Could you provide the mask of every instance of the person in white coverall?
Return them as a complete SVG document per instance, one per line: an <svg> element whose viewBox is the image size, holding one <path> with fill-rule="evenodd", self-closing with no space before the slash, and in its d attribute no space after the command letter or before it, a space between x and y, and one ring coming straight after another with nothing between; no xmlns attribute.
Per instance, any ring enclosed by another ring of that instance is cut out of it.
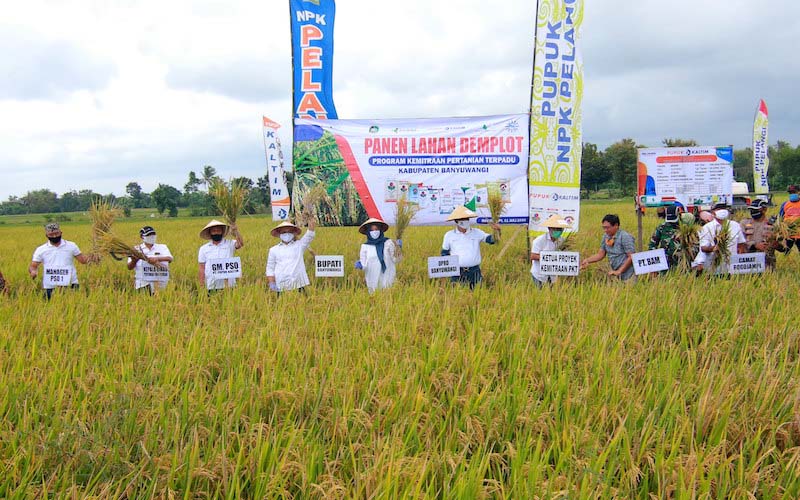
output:
<svg viewBox="0 0 800 500"><path fill-rule="evenodd" d="M390 288L396 279L396 264L401 259L397 248L402 247L402 241L398 240L397 243L386 237L385 233L389 227L384 221L376 218L370 218L359 227L359 232L367 237L367 241L360 246L359 260L355 264L356 269L363 269L366 283L369 293L373 293L378 289Z"/></svg>

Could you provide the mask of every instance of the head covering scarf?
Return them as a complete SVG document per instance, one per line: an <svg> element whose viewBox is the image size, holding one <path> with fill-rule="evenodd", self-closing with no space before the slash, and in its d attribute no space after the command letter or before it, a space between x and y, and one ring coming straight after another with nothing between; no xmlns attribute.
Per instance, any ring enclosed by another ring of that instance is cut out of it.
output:
<svg viewBox="0 0 800 500"><path fill-rule="evenodd" d="M374 245L376 248L377 255L381 265L381 271L382 273L386 271L386 266L384 258L384 244L388 238L386 238L383 231L381 231L379 237L374 239L370 237L369 231L367 231L367 239L366 244L370 245Z"/></svg>

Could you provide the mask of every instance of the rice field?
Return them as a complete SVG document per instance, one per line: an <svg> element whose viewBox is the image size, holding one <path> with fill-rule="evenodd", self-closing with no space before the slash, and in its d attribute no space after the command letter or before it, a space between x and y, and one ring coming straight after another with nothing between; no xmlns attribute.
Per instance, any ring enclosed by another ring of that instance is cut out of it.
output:
<svg viewBox="0 0 800 500"><path fill-rule="evenodd" d="M136 243L140 225L152 224L175 256L169 290L152 298L132 291L133 273L107 256L100 264L78 267L82 290L44 301L26 271L34 248L45 241L41 225L0 225L0 267L12 287L10 296L0 295L0 498L797 498L800 494L800 337L796 326L798 253L778 256L777 272L765 276L716 278L676 275L623 284L605 279L605 262L540 292L531 284L524 235L506 226L501 245L483 248L485 285L474 292L426 279L426 257L438 254L445 227L410 227L404 236L404 254L395 288L369 297L359 272L352 269L362 237L355 228L319 228L312 249L319 254L345 254L346 278L313 279L309 294L270 294L263 277L272 224L270 219L244 216L237 222L247 245L240 251L246 276L237 288L209 298L197 282L198 233L208 220L194 218L116 221L114 233ZM623 227L636 235L632 202L584 203L581 230L572 245L585 256L598 250L603 214L619 213ZM86 222L62 223L65 238L91 250L90 225ZM645 238L657 226L652 213L645 219ZM503 260L494 258L510 243Z"/></svg>

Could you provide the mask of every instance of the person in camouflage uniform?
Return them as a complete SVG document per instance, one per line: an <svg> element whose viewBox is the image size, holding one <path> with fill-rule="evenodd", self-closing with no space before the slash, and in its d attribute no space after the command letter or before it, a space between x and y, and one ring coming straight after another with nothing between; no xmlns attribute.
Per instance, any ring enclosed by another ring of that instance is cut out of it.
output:
<svg viewBox="0 0 800 500"><path fill-rule="evenodd" d="M652 236L648 245L649 250L664 248L669 267L673 268L678 262L680 251L680 243L678 238L679 214L677 205L671 205L666 207L665 214L665 222L658 226Z"/></svg>
<svg viewBox="0 0 800 500"><path fill-rule="evenodd" d="M766 216L767 208L767 201L760 199L754 199L749 208L751 217L741 220L740 224L744 233L746 240L746 253L765 252L766 256L766 265L768 269L774 269L776 261L775 253L775 249L770 247L769 239L772 229L772 225Z"/></svg>

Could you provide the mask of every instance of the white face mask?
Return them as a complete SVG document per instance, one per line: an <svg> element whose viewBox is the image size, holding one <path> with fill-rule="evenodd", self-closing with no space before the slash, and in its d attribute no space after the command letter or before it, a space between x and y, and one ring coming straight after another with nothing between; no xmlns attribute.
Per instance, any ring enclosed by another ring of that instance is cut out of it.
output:
<svg viewBox="0 0 800 500"><path fill-rule="evenodd" d="M143 237L144 244L145 243L150 245L154 245L156 242L156 235L149 235L151 236L147 236Z"/></svg>
<svg viewBox="0 0 800 500"><path fill-rule="evenodd" d="M282 242L287 243L294 241L295 237L296 236L292 233L281 233L280 236L279 236Z"/></svg>
<svg viewBox="0 0 800 500"><path fill-rule="evenodd" d="M380 231L378 230L372 230L368 232L371 239L376 239L380 237Z"/></svg>
<svg viewBox="0 0 800 500"><path fill-rule="evenodd" d="M471 224L469 220L464 220L462 221L457 221L456 224L459 227L465 230L467 230L469 229Z"/></svg>

